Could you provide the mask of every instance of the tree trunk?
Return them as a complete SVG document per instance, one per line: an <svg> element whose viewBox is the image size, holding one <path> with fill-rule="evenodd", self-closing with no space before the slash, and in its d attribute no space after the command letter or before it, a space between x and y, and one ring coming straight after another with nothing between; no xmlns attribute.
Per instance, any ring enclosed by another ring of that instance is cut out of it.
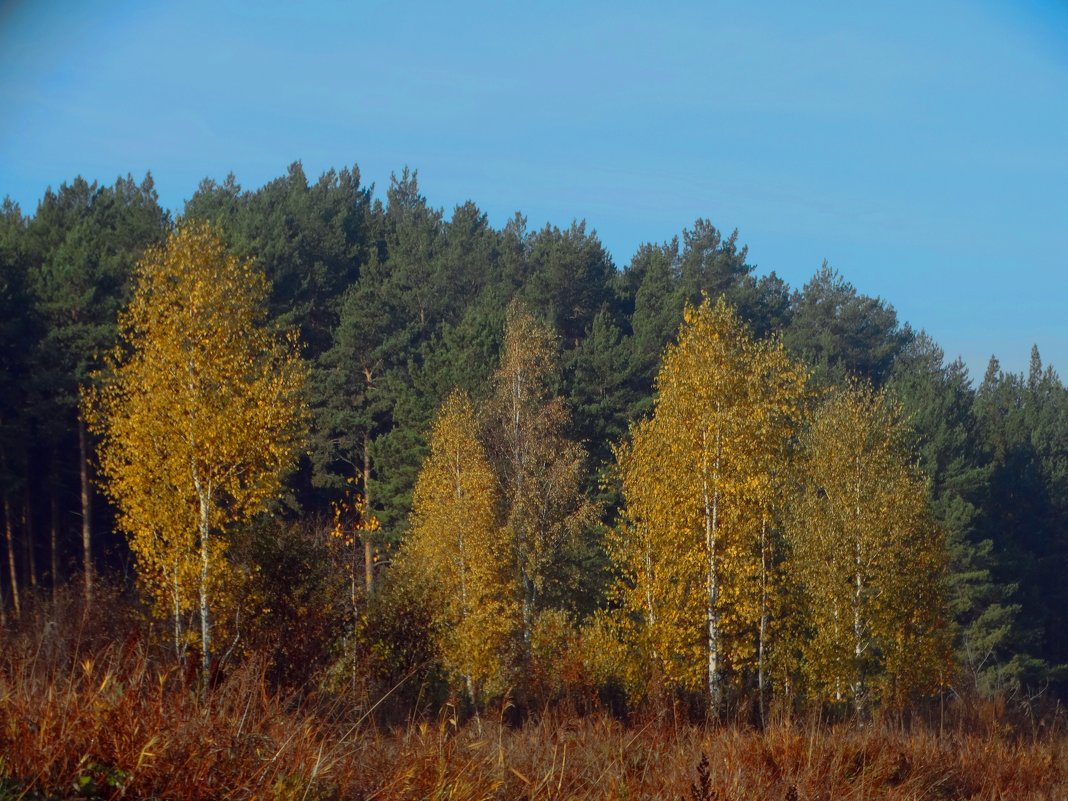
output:
<svg viewBox="0 0 1068 801"><path fill-rule="evenodd" d="M523 568L521 575L524 593L522 607L523 641L527 649L527 655L529 655L529 647L531 643L535 602L535 593L536 591L533 579L529 576L527 571Z"/></svg>
<svg viewBox="0 0 1068 801"><path fill-rule="evenodd" d="M4 531L11 589L14 618L19 619L21 615L21 608L13 538L12 516L9 491L6 485L2 489L2 508L4 520ZM0 448L0 480L6 480L7 466L6 453Z"/></svg>
<svg viewBox="0 0 1068 801"><path fill-rule="evenodd" d="M29 585L35 591L38 583L35 548L35 540L33 524L30 475L29 464L26 468L26 475L27 479L23 496L22 529L23 546L25 557L26 574Z"/></svg>
<svg viewBox="0 0 1068 801"><path fill-rule="evenodd" d="M854 696L855 712L858 720L862 720L865 712L865 673L863 663L863 656L866 646L864 639L863 591L862 560L862 546L860 537L861 509L861 486L859 478L861 467L859 457L855 464L858 476L856 484L855 497L854 584L853 613L854 645L854 669L855 673Z"/></svg>
<svg viewBox="0 0 1068 801"><path fill-rule="evenodd" d="M21 615L20 595L17 575L11 515L11 507L8 491L4 489L2 502L4 518L4 528L9 575L11 588L14 618L19 619Z"/></svg>
<svg viewBox="0 0 1068 801"><path fill-rule="evenodd" d="M178 567L176 563L172 577L173 629L174 642L176 659L181 660L184 656L185 652L184 641L181 624L180 588L179 583Z"/></svg>
<svg viewBox="0 0 1068 801"><path fill-rule="evenodd" d="M516 505L524 502L524 484L526 463L523 431L525 386L523 369L519 367L511 376L511 434L513 482L513 493L509 515L514 522L516 515ZM530 574L530 563L534 546L528 532L514 526L513 531L516 538L515 549L523 590L522 615L524 659L529 658L529 647L531 642L534 611L535 590L533 578ZM521 527L526 528L529 524L524 520Z"/></svg>
<svg viewBox="0 0 1068 801"><path fill-rule="evenodd" d="M722 690L719 672L719 621L718 598L719 591L718 574L716 567L716 551L718 531L718 511L719 501L718 484L720 468L720 434L716 435L716 452L712 478L712 488L709 487L707 459L707 432L703 432L703 459L707 463L702 465L703 496L707 560L707 599L706 604L708 669L707 684L710 710L713 716L718 719L720 715L722 700Z"/></svg>
<svg viewBox="0 0 1068 801"><path fill-rule="evenodd" d="M84 595L87 608L91 605L93 593L94 574L91 549L91 525L92 501L90 481L90 472L87 437L85 424L79 414L77 425L79 452L80 492L81 500Z"/></svg>
<svg viewBox="0 0 1068 801"><path fill-rule="evenodd" d="M856 569L854 580L853 622L854 636L854 668L855 674L854 693L855 711L858 719L863 719L865 708L865 673L863 663L863 655L866 645L864 641L864 626L861 606L863 587L860 565L860 548L858 543L855 551Z"/></svg>
<svg viewBox="0 0 1068 801"><path fill-rule="evenodd" d="M364 578L365 590L368 596L372 593L374 580L374 556L371 538L371 532L365 528L362 534L364 562ZM371 513L371 501L369 489L370 467L369 433L365 432L363 438L363 478L364 524Z"/></svg>
<svg viewBox="0 0 1068 801"><path fill-rule="evenodd" d="M210 503L209 492L203 485L194 466L193 471L195 488L199 499L199 541L201 561L198 592L199 598L199 611L201 626L202 681L205 689L209 686L211 677L212 639L208 583L210 576L210 545L209 541L210 527Z"/></svg>
<svg viewBox="0 0 1068 801"><path fill-rule="evenodd" d="M832 603L832 613L835 650L837 651L838 645L842 640L843 635L841 629L841 623L837 597L837 593L835 599ZM840 669L837 664L834 670L836 670L834 682L835 688L835 702L842 702L842 689L843 679L839 671Z"/></svg>
<svg viewBox="0 0 1068 801"><path fill-rule="evenodd" d="M59 560L58 553L59 523L59 504L57 483L54 471L56 466L56 458L52 460L53 474L50 481L49 493L50 497L50 526L49 539L51 596L54 603L60 580L58 564Z"/></svg>
<svg viewBox="0 0 1068 801"><path fill-rule="evenodd" d="M459 554L459 570L461 601L461 614L462 622L466 624L469 614L467 587L467 570L465 540L463 528L459 527L457 542ZM468 653L468 662L465 674L465 681L470 701L477 714L478 703L474 691L474 686L470 661L470 653ZM455 480L455 490L457 501L462 502L461 466L459 453L456 453L454 468Z"/></svg>
<svg viewBox="0 0 1068 801"><path fill-rule="evenodd" d="M652 548L648 533L645 534L646 541L645 545L644 560L646 572L646 578L645 582L646 588L646 624L651 630L656 622L656 614L653 594L654 578L654 572L651 548Z"/></svg>
<svg viewBox="0 0 1068 801"><path fill-rule="evenodd" d="M758 681L759 713L762 726L766 725L765 704L765 647L769 615L768 602L768 563L766 542L767 538L767 515L762 513L761 520L761 613L759 627L758 650Z"/></svg>

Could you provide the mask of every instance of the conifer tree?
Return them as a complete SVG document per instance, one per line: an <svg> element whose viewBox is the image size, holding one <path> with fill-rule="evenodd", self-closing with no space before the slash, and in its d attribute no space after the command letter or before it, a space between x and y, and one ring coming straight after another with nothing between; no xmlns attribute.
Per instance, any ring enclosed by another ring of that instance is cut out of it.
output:
<svg viewBox="0 0 1068 801"><path fill-rule="evenodd" d="M1013 598L1022 607L1010 634L1015 653L1010 661L997 665L1002 684L1037 686L1051 679L1059 681L1068 660L1068 640L1065 636L1065 610L1068 605L1068 590L1062 580L1068 560L1068 480L1068 391L1053 368L1043 367L1037 348L1033 348L1027 375L1004 372L996 358L992 358L977 392L974 406L982 444L989 454L991 474L979 527L993 542L996 559L995 577L1018 586Z"/></svg>
<svg viewBox="0 0 1068 801"><path fill-rule="evenodd" d="M1016 587L998 582L994 577L993 539L982 536L982 506L990 499L989 484L992 473L988 455L979 444L978 422L974 410L975 395L965 366L959 359L945 365L943 352L924 332L919 333L896 363L891 387L905 410L919 464L929 478L931 514L945 534L948 563L947 604L955 624L956 659L975 691L988 695L1016 678L1012 639L1021 607L1011 600Z"/></svg>
<svg viewBox="0 0 1068 801"><path fill-rule="evenodd" d="M18 617L20 600L14 550L11 497L20 489L28 491L28 475L20 480L11 463L13 453L26 450L32 416L29 400L34 382L31 355L41 332L28 275L29 262L26 221L17 205L6 198L0 206L0 512L4 519L3 523L13 610ZM4 598L0 593L0 623L3 619ZM29 532L23 531L23 538L28 537Z"/></svg>
<svg viewBox="0 0 1068 801"><path fill-rule="evenodd" d="M151 174L138 184L130 177L118 179L113 187L99 187L79 177L56 192L47 191L28 230L37 254L31 276L40 312L48 327L35 356L35 371L48 388L41 392L42 435L56 449L70 430L76 430L77 442L83 576L86 600L91 600L93 581L93 520L92 441L77 410L79 391L89 383L91 373L101 366L100 357L115 345L117 313L129 297L129 286L134 264L148 246L161 242L170 224L169 216L160 208Z"/></svg>
<svg viewBox="0 0 1068 801"><path fill-rule="evenodd" d="M865 379L880 387L888 377L895 360L911 340L913 333L907 325L899 326L895 309L882 299L863 295L826 262L801 291L793 294L790 324L785 328L784 339L788 348L813 366L816 381L825 387L851 376Z"/></svg>

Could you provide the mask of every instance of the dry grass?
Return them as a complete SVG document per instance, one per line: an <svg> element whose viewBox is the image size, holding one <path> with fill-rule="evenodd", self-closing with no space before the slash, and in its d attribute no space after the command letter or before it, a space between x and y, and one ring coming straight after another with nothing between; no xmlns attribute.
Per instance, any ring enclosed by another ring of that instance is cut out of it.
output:
<svg viewBox="0 0 1068 801"><path fill-rule="evenodd" d="M519 727L508 726L499 714L458 725L447 715L384 731L340 702L271 693L255 658L227 677L206 697L134 635L117 644L83 626L67 640L45 625L29 633L4 633L0 663L0 798L123 798L226 799L278 798L431 799L687 799L694 801L845 799L1028 799L1068 797L1068 738L1054 734L1015 733L996 727L959 727L942 735L921 725L908 732L884 723L867 727L779 724L762 731L738 727L716 728L675 721L669 713L626 723L604 716L579 717L548 713Z"/></svg>

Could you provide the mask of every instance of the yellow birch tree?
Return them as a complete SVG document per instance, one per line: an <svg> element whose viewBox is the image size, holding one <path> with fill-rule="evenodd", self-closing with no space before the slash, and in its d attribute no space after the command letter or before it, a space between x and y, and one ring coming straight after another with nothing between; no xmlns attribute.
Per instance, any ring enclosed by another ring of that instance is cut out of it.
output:
<svg viewBox="0 0 1068 801"><path fill-rule="evenodd" d="M508 544L497 517L498 504L495 477L484 450L477 439L477 421L468 397L457 389L445 400L431 433L430 450L415 484L410 532L398 558L398 570L410 573L429 598L437 649L451 678L461 680L475 708L485 690L504 691L505 653L515 634L515 582L509 566Z"/></svg>
<svg viewBox="0 0 1068 801"><path fill-rule="evenodd" d="M228 254L216 233L208 225L186 225L171 235L163 246L149 250L135 268L133 298L119 319L120 344L109 356L99 387L86 394L83 403L88 421L101 438L99 454L105 489L116 505L119 527L127 533L146 585L174 614L176 643L181 637L179 617L192 607L199 616L202 666L206 677L211 669L214 592L225 586L227 569L224 557L230 528L262 511L278 493L303 439L306 414L301 394L305 374L294 337L282 342L264 322L267 281L253 266Z"/></svg>
<svg viewBox="0 0 1068 801"><path fill-rule="evenodd" d="M524 648L529 649L537 615L542 610L543 599L555 578L554 572L582 529L596 522L596 511L583 495L582 480L586 454L583 447L566 436L569 417L562 399L553 395L551 385L556 375L556 341L552 330L538 321L516 300L508 308L501 362L493 377L494 392L486 404L485 427L489 453L495 469L514 564L518 574Z"/></svg>
<svg viewBox="0 0 1068 801"><path fill-rule="evenodd" d="M658 672L669 684L690 690L704 688L714 715L722 706L724 668L761 670L770 609L770 528L780 467L804 397L806 373L789 359L777 341L754 342L734 310L721 299L714 306L706 299L699 308L687 308L677 344L668 348L658 377L653 416L633 428L631 444L618 452L625 504L624 521L610 546L624 579L619 588L623 608L644 621L642 637Z"/></svg>
<svg viewBox="0 0 1068 801"><path fill-rule="evenodd" d="M806 594L809 622L800 648L809 685L822 699L852 702L858 715L865 715L874 688L890 696L935 687L944 677L949 651L945 628L943 586L946 559L942 537L928 516L926 483L910 463L905 438L907 432L899 404L867 385L856 383L831 395L816 413L803 439L799 474L801 486L790 528L794 564Z"/></svg>

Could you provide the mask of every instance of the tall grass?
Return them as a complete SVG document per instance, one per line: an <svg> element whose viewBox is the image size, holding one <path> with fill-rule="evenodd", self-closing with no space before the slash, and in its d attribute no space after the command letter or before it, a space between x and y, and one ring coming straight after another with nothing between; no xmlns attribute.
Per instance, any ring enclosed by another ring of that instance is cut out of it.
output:
<svg viewBox="0 0 1068 801"><path fill-rule="evenodd" d="M862 727L781 721L761 731L740 726L716 728L685 721L664 710L624 722L607 715L578 716L549 711L518 726L508 725L505 709L462 723L449 710L387 729L376 726L366 707L353 709L345 699L274 691L265 679L264 660L252 656L205 694L167 654L154 651L142 627L118 604L103 604L111 619L89 618L74 606L25 621L21 630L4 632L0 660L0 798L371 799L686 799L696 801L843 799L1031 799L1068 797L1068 738L1047 728L1012 728L969 712L939 726L878 722Z"/></svg>

